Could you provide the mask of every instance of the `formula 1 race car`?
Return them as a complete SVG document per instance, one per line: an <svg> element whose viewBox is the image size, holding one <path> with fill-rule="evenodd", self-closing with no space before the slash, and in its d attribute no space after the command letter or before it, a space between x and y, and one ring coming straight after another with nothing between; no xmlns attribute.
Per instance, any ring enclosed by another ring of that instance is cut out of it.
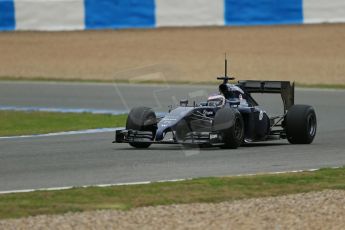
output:
<svg viewBox="0 0 345 230"><path fill-rule="evenodd" d="M179 106L171 110L165 116L156 116L155 112L151 109L146 107L138 107L134 108L130 111L128 116L125 130L117 130L115 134L115 141L112 143L127 143L136 148L147 148L152 144L176 144L202 146L217 146L234 149L245 143L258 142L281 139L286 139L292 144L311 144L316 134L317 126L317 121L314 109L308 105L294 105L294 84L287 81L256 81L250 80L240 81L236 84L230 84L229 81L235 78L227 76L227 62L225 59L225 76L216 78L223 81L219 86L219 94L208 97L208 100L197 105L188 105L188 100L181 100ZM267 93L280 94L284 105L283 114L276 116L270 116L261 108L252 96L253 93Z"/></svg>

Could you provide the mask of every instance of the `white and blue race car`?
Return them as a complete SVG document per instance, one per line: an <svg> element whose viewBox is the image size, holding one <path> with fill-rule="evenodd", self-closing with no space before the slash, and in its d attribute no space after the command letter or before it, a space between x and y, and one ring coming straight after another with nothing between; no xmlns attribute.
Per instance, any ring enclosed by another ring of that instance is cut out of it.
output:
<svg viewBox="0 0 345 230"><path fill-rule="evenodd" d="M223 81L219 86L219 94L210 96L207 101L196 105L188 105L188 100L181 100L180 105L163 116L157 116L151 108L143 107L136 107L131 110L128 116L125 130L116 130L114 143L127 143L136 148L147 148L152 144L178 144L200 146L216 146L235 149L245 143L258 142L280 139L286 139L292 144L308 144L312 143L316 134L317 126L317 121L315 111L313 107L308 105L294 105L294 84L287 81L240 81L235 84L229 84L229 80L235 80L231 77L228 77L225 70L225 76L216 78ZM283 101L284 109L282 114L277 116L270 116L261 108L252 96L253 93L257 93L280 94Z"/></svg>

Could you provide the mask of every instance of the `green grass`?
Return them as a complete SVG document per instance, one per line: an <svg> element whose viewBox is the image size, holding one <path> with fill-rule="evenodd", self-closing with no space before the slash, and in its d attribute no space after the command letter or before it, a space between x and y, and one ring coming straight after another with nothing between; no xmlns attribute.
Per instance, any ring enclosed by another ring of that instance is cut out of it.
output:
<svg viewBox="0 0 345 230"><path fill-rule="evenodd" d="M85 113L64 113L42 112L31 112L9 111L0 111L0 136L13 136L18 135L41 134L54 132L79 130L100 128L119 127L124 126L127 116L128 115L109 115Z"/></svg>
<svg viewBox="0 0 345 230"><path fill-rule="evenodd" d="M0 195L0 219L25 217L43 214L58 214L70 212L77 212L104 209L127 210L138 207L161 205L180 204L202 202L218 202L260 197L275 196L328 189L345 189L345 167L337 169L322 169L314 172L290 173L275 175L268 175L210 178L203 178L177 182L165 182L142 185L138 185L116 186L104 188L91 187L87 188L76 188L67 190L55 191L40 191L24 193Z"/></svg>

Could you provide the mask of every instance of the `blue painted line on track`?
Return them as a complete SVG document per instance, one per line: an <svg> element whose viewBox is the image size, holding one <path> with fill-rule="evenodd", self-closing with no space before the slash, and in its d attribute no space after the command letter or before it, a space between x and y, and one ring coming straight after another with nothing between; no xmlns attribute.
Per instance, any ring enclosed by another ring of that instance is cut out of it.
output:
<svg viewBox="0 0 345 230"><path fill-rule="evenodd" d="M52 108L46 107L22 106L6 106L0 105L0 111L21 111L26 112L24 111L31 112L48 112L69 113L81 113L102 114L108 114L115 115L128 114L128 111L124 110L113 110L99 109L79 108Z"/></svg>

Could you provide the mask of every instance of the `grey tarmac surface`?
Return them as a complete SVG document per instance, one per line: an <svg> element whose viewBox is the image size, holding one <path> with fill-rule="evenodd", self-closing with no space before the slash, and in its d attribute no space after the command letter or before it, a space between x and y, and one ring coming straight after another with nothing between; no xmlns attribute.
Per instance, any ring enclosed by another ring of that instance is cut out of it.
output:
<svg viewBox="0 0 345 230"><path fill-rule="evenodd" d="M74 186L130 182L148 181L209 176L221 176L254 173L273 172L339 166L345 165L345 123L343 119L345 115L345 91L339 90L296 89L296 103L314 105L318 118L318 131L316 139L312 145L291 145L285 140L259 144L253 144L234 150L222 150L217 148L199 149L185 149L177 145L155 145L146 150L136 150L125 144L112 144L114 133L89 134L51 137L40 137L0 140L0 191L68 186ZM125 109L138 105L146 105L154 108L159 111L167 111L168 105L181 98L189 97L191 101L204 99L208 93L216 91L216 86L136 85L113 84L43 83L13 83L0 82L0 105L57 107L106 109ZM264 97L259 94L259 101L266 101L267 110L274 113L280 112L276 108L280 106L277 97Z"/></svg>

